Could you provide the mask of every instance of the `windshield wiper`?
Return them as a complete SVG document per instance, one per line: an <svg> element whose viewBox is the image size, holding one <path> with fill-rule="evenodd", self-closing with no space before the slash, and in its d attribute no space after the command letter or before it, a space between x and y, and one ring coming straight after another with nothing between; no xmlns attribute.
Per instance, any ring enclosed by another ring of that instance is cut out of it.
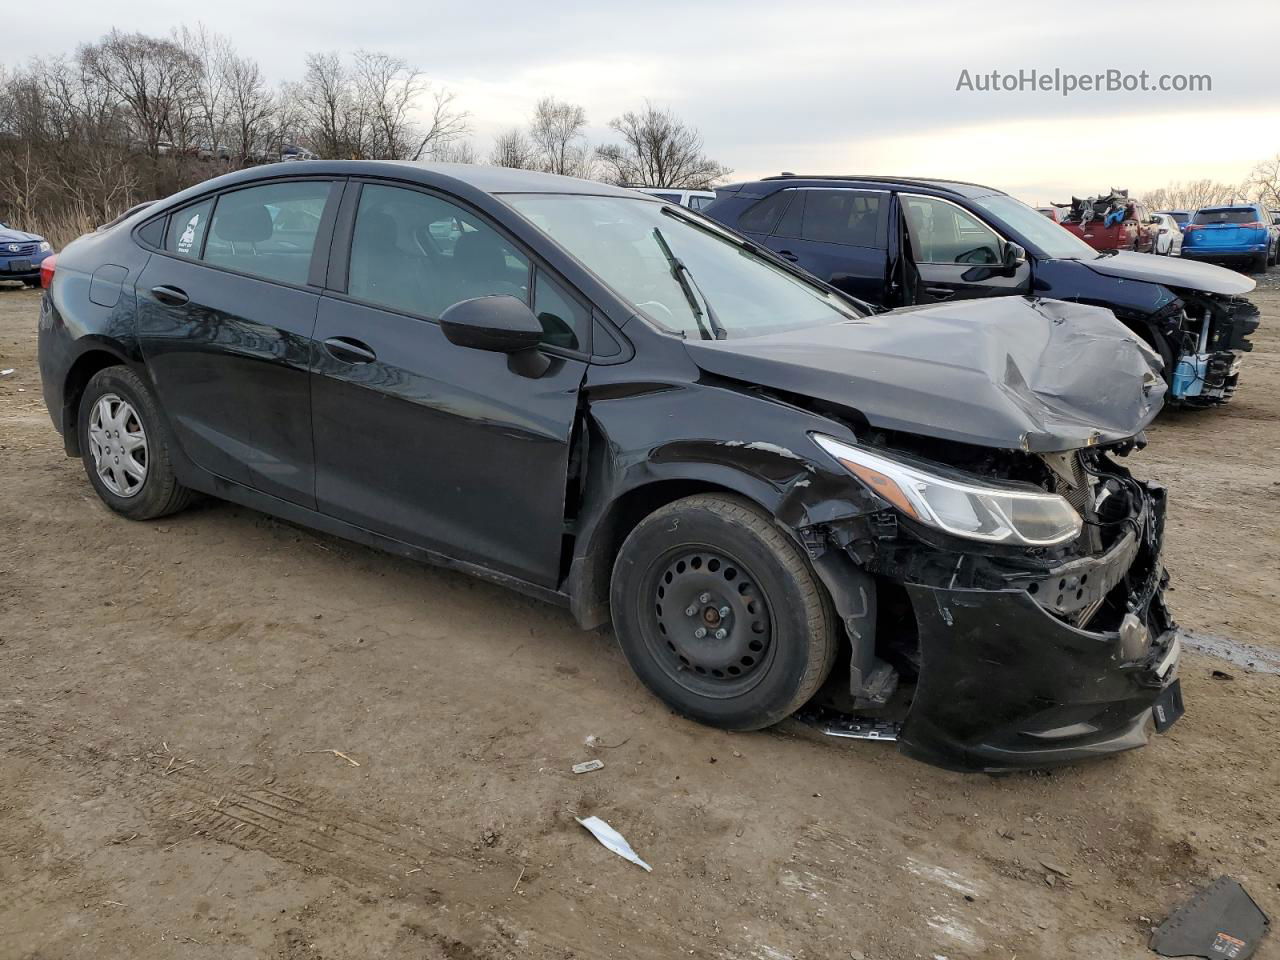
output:
<svg viewBox="0 0 1280 960"><path fill-rule="evenodd" d="M672 275L679 285L690 307L703 339L711 339L722 340L727 338L727 333L719 323L710 302L696 285L691 273L682 260L674 255L660 229L656 227L652 229L654 238L670 266ZM706 309L699 303L699 296Z"/></svg>

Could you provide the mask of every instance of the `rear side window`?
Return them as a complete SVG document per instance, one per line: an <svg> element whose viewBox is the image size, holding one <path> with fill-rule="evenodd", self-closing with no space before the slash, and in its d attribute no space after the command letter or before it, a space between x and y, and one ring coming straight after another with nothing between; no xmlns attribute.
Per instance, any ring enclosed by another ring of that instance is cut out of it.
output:
<svg viewBox="0 0 1280 960"><path fill-rule="evenodd" d="M165 250L179 256L195 258L199 257L212 206L212 200L205 200L185 207L170 215L164 246Z"/></svg>
<svg viewBox="0 0 1280 960"><path fill-rule="evenodd" d="M747 210L739 219L738 229L744 232L768 234L779 220L791 199L791 191L781 190L761 200Z"/></svg>
<svg viewBox="0 0 1280 960"><path fill-rule="evenodd" d="M300 285L306 284L312 255L322 216L332 185L326 181L290 181L238 190L221 195L214 210L208 238L202 259L207 263L270 280Z"/></svg>
<svg viewBox="0 0 1280 960"><path fill-rule="evenodd" d="M677 193L665 192L653 192L651 195L660 199L678 204L680 203L681 195Z"/></svg>
<svg viewBox="0 0 1280 960"><path fill-rule="evenodd" d="M1203 209L1196 213L1192 222L1196 224L1241 224L1255 222L1261 219L1256 209L1244 207L1235 207L1231 208Z"/></svg>
<svg viewBox="0 0 1280 960"><path fill-rule="evenodd" d="M814 190L807 193L801 236L807 240L873 248L884 246L880 229L882 195L844 190Z"/></svg>

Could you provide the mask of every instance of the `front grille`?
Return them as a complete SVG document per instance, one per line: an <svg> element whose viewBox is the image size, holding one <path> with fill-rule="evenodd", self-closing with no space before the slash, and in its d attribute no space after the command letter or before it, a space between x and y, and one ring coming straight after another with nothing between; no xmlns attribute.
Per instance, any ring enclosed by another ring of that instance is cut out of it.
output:
<svg viewBox="0 0 1280 960"><path fill-rule="evenodd" d="M16 243L0 242L0 256L11 257L24 257L33 255L37 252L38 244L34 242Z"/></svg>

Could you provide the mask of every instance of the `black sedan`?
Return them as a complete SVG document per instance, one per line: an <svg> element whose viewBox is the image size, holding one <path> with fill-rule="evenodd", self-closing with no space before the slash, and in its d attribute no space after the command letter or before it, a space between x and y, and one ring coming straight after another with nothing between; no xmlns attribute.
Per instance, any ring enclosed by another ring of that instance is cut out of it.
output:
<svg viewBox="0 0 1280 960"><path fill-rule="evenodd" d="M1015 297L878 314L696 213L652 197L591 182L477 166L318 161L232 173L148 206L68 246L51 265L39 323L44 398L69 455L82 458L90 483L112 511L142 521L173 513L202 492L404 555L453 566L569 607L583 628L611 621L629 662L652 691L681 713L727 729L764 728L805 707L877 724L913 756L961 769L1036 767L1134 747L1179 715L1176 632L1163 603L1163 491L1133 479L1118 459L1138 447L1164 396L1158 358L1103 309Z"/></svg>

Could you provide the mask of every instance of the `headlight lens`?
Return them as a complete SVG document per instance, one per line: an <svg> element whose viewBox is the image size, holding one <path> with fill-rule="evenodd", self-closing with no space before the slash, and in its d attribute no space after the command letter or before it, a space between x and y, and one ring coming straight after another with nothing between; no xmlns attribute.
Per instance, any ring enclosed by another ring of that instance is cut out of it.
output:
<svg viewBox="0 0 1280 960"><path fill-rule="evenodd" d="M39 251L43 253L51 252L52 248L52 244L48 241L40 241L39 246Z"/></svg>
<svg viewBox="0 0 1280 960"><path fill-rule="evenodd" d="M912 518L956 536L982 541L1033 546L1053 545L1074 539L1082 529L1082 518L1064 498L1055 494L1016 490L983 484L979 479L970 482L934 475L924 470L823 435L814 434L813 440L874 492Z"/></svg>

